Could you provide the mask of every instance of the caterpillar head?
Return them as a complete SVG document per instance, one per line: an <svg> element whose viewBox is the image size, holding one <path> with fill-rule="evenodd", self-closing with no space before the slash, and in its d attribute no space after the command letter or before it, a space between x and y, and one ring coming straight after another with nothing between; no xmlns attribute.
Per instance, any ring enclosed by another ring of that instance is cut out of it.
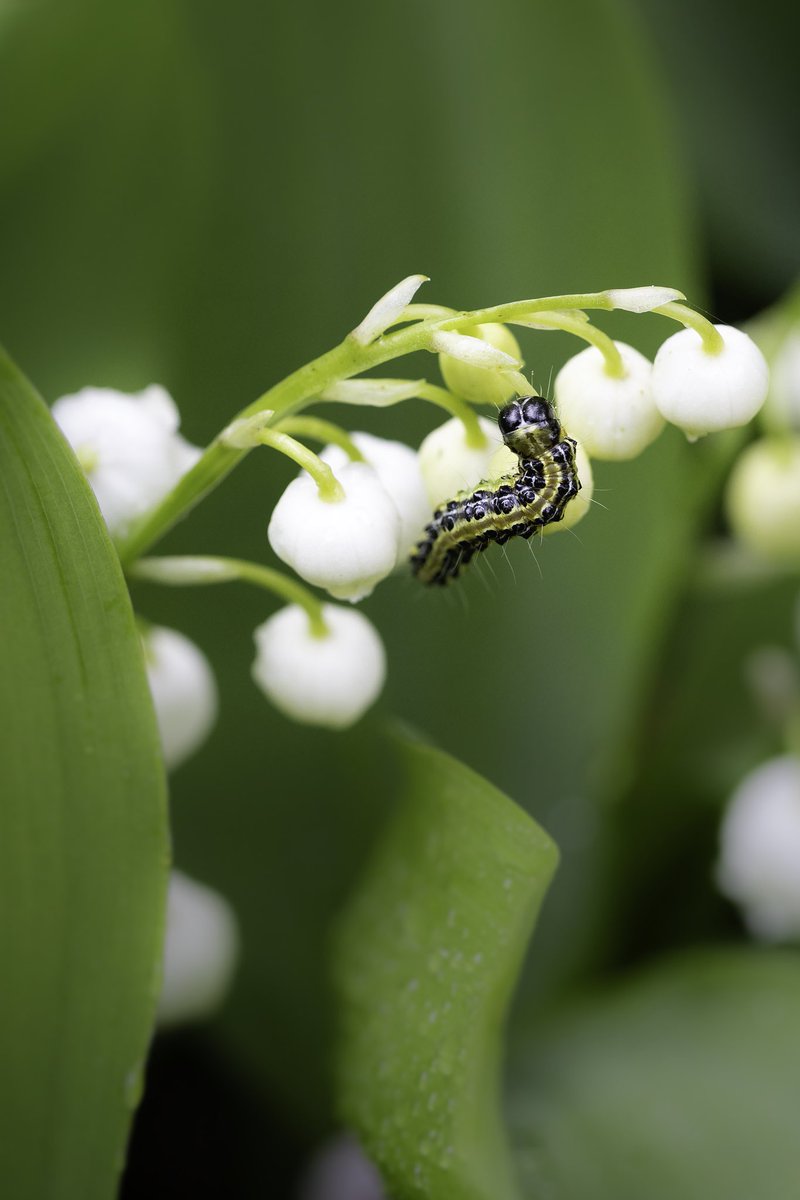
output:
<svg viewBox="0 0 800 1200"><path fill-rule="evenodd" d="M563 435L560 424L550 404L540 396L533 395L514 400L503 407L498 416L498 424L505 443L515 454L525 457L536 457L560 441Z"/></svg>

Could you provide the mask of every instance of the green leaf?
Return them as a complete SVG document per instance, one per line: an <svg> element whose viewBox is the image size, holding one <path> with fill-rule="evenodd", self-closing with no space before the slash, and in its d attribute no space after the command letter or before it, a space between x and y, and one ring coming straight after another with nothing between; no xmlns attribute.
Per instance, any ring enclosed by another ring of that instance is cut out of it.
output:
<svg viewBox="0 0 800 1200"><path fill-rule="evenodd" d="M473 772L435 750L406 742L398 750L403 786L398 806L379 843L362 882L343 917L336 944L336 972L342 1004L342 1031L337 1058L341 1116L356 1130L381 1169L394 1200L416 1197L503 1200L516 1195L502 1128L498 1098L502 1024L518 969L558 855L552 842L525 813Z"/></svg>
<svg viewBox="0 0 800 1200"><path fill-rule="evenodd" d="M730 951L699 953L656 969L538 1032L534 1044L519 1048L512 1061L516 1083L510 1102L514 1140L528 1198L553 1197L563 1200L748 1200L784 1200L797 1194L800 1160L797 1127L800 1104L800 962L794 954Z"/></svg>
<svg viewBox="0 0 800 1200"><path fill-rule="evenodd" d="M164 781L140 648L121 571L93 497L44 404L6 356L0 351L0 625L4 633L0 680L0 821L0 961L4 965L0 1033L0 1193L16 1200L90 1200L114 1196L132 1110L138 1098L158 986L168 854Z"/></svg>

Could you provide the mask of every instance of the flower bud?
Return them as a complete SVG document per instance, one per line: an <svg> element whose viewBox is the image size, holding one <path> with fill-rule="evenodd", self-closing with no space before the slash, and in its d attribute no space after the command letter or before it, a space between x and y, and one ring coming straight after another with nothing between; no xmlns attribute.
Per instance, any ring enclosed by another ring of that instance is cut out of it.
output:
<svg viewBox="0 0 800 1200"><path fill-rule="evenodd" d="M270 543L277 556L310 583L325 588L335 597L355 602L370 594L377 583L393 571L400 549L400 517L394 503L382 485L375 471L365 463L348 462L335 473L345 491L344 499L334 502L322 500L312 478L304 472L289 484L276 505L269 524L268 535Z"/></svg>
<svg viewBox="0 0 800 1200"><path fill-rule="evenodd" d="M474 403L501 406L516 394L515 386L503 373L503 369L517 370L521 363L520 347L514 335L506 326L499 324L474 325L461 334L443 333L435 336L434 347L442 351L439 357L440 369L448 389L457 395ZM470 342L476 343L472 348Z"/></svg>
<svg viewBox="0 0 800 1200"><path fill-rule="evenodd" d="M156 506L200 456L201 451L178 435L179 415L174 402L162 387L154 385L137 394L128 395L104 388L86 388L75 394L62 397L53 404L52 414L81 462L112 536L123 537L135 522Z"/></svg>
<svg viewBox="0 0 800 1200"><path fill-rule="evenodd" d="M236 918L228 902L217 892L177 871L172 871L169 886L162 988L157 1009L157 1021L162 1026L205 1018L218 1008L227 993L237 960L239 940Z"/></svg>
<svg viewBox="0 0 800 1200"><path fill-rule="evenodd" d="M400 561L405 562L408 548L413 546L419 539L430 514L430 506L423 482L417 453L401 442L387 440L365 432L356 432L350 436L368 464L376 473L380 482L396 506L400 517ZM350 461L345 451L339 446L327 446L321 455L338 477L342 468Z"/></svg>
<svg viewBox="0 0 800 1200"><path fill-rule="evenodd" d="M783 438L763 438L748 446L734 464L726 489L725 504L729 523L735 536L762 558L779 563L800 563L800 435Z"/></svg>
<svg viewBox="0 0 800 1200"><path fill-rule="evenodd" d="M321 612L329 633L325 636L315 636L311 630L308 614L300 606L292 605L279 611L255 630L256 656L252 669L253 679L274 705L288 717L301 723L343 729L355 723L375 700L383 687L386 671L384 646L376 630L362 613L326 603Z"/></svg>
<svg viewBox="0 0 800 1200"><path fill-rule="evenodd" d="M479 424L485 438L485 444L480 447L473 447L467 444L465 426L459 418L452 418L431 432L423 441L419 450L419 464L430 504L434 508L463 490L472 488L488 476L489 463L494 452L502 442L498 426L484 418L479 418Z"/></svg>
<svg viewBox="0 0 800 1200"><path fill-rule="evenodd" d="M665 418L682 429L691 437L744 425L760 410L766 397L769 384L769 371L764 357L751 338L741 331L730 326L716 325L725 345L718 353L709 353L699 334L692 329L685 329L667 339L657 353L653 367L652 390L656 406Z"/></svg>
<svg viewBox="0 0 800 1200"><path fill-rule="evenodd" d="M788 755L770 760L747 775L734 792L723 820L717 878L720 889L743 908L745 921L754 936L768 941L800 938L800 759Z"/></svg>
<svg viewBox="0 0 800 1200"><path fill-rule="evenodd" d="M567 433L578 441L589 455L599 459L622 460L635 458L657 437L665 422L656 408L651 391L652 364L635 349L623 343L615 342L627 374L620 378L606 374L604 357L596 347L590 346L570 359L559 372L554 385L554 394L559 417Z"/></svg>
<svg viewBox="0 0 800 1200"><path fill-rule="evenodd" d="M545 535L572 528L584 517L590 508L593 491L593 476L591 461L579 442L576 451L576 466L581 488L577 495L567 502L561 521L543 526L541 532ZM519 464L519 458L504 444L493 455L490 461L487 478L493 484L506 475L515 473Z"/></svg>
<svg viewBox="0 0 800 1200"><path fill-rule="evenodd" d="M150 626L143 636L146 670L154 705L166 768L172 770L193 754L206 739L216 720L218 705L217 689L212 671L205 656L193 642L178 631L166 627Z"/></svg>

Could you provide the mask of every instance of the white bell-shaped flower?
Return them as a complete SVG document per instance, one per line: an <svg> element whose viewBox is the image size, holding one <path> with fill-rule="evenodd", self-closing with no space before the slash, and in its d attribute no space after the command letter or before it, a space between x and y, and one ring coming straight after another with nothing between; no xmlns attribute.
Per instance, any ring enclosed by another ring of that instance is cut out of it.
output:
<svg viewBox="0 0 800 1200"><path fill-rule="evenodd" d="M229 988L238 958L239 938L236 918L228 902L217 892L177 871L172 871L169 884L162 987L157 1009L157 1022L163 1026L201 1019L212 1015L221 1004Z"/></svg>
<svg viewBox="0 0 800 1200"><path fill-rule="evenodd" d="M554 392L559 418L567 433L576 439L592 457L610 460L626 460L637 456L658 436L664 425L664 419L656 408L651 389L652 364L640 353L625 343L615 342L627 374L620 378L606 374L604 357L596 347L589 346L569 360L556 377Z"/></svg>
<svg viewBox="0 0 800 1200"><path fill-rule="evenodd" d="M742 907L746 924L756 937L766 940L800 939L800 758L787 755L768 761L747 775L735 790L723 819L717 880L721 890Z"/></svg>
<svg viewBox="0 0 800 1200"><path fill-rule="evenodd" d="M725 500L728 519L734 535L761 558L780 563L800 563L800 436L763 438L748 446L735 462L727 484Z"/></svg>
<svg viewBox="0 0 800 1200"><path fill-rule="evenodd" d="M289 484L274 509L268 528L269 542L277 556L308 582L324 588L334 597L355 602L370 594L376 585L394 569L400 549L401 523L397 508L372 467L362 462L347 462L335 473L344 491L344 498L338 501L321 500L315 482L304 472Z"/></svg>
<svg viewBox="0 0 800 1200"><path fill-rule="evenodd" d="M75 394L62 397L54 403L51 413L75 451L93 489L110 532L116 538L124 536L134 522L146 515L170 491L180 478L199 458L201 451L187 442L178 434L179 413L169 394L160 386L154 385L137 394L127 395L110 389L88 387Z"/></svg>
<svg viewBox="0 0 800 1200"><path fill-rule="evenodd" d="M546 535L571 528L581 520L590 509L593 492L593 476L591 460L579 442L576 451L576 467L581 486L579 493L567 502L561 520L542 527L541 534ZM492 484L504 476L515 473L519 466L519 458L504 444L493 455L489 465L488 479Z"/></svg>
<svg viewBox="0 0 800 1200"><path fill-rule="evenodd" d="M255 630L256 656L252 669L254 681L276 707L293 720L303 723L342 729L354 724L377 698L384 684L386 669L385 651L379 635L369 620L359 612L334 605L324 605L322 615L329 632L324 636L314 636L307 613L299 606L291 605L277 612Z"/></svg>
<svg viewBox="0 0 800 1200"><path fill-rule="evenodd" d="M419 450L419 464L430 504L433 508L455 496L458 492L473 488L488 476L489 464L493 454L502 443L502 438L496 423L480 417L479 421L485 440L484 446L474 447L467 443L465 427L460 419L452 418L432 431L423 441Z"/></svg>
<svg viewBox="0 0 800 1200"><path fill-rule="evenodd" d="M406 551L417 542L430 515L430 505L423 482L417 453L404 443L381 438L365 432L355 432L350 436L370 467L374 469L380 482L393 501L399 513L401 525L400 538L400 558L405 561ZM325 448L321 455L338 477L342 467L350 461L345 451L339 446L330 445Z"/></svg>
<svg viewBox="0 0 800 1200"><path fill-rule="evenodd" d="M488 323L471 326L463 333L442 333L435 335L433 342L434 348L440 350L439 364L442 375L450 391L474 403L492 404L500 407L515 395L515 385L503 371L515 371L521 366L521 351L515 335L504 324Z"/></svg>
<svg viewBox="0 0 800 1200"><path fill-rule="evenodd" d="M154 704L166 767L172 770L195 752L207 737L216 720L218 703L216 683L208 661L196 644L176 630L152 625L143 636L146 671Z"/></svg>
<svg viewBox="0 0 800 1200"><path fill-rule="evenodd" d="M763 405L769 387L769 370L763 355L751 338L740 330L723 324L716 327L723 340L724 346L717 354L707 351L699 334L692 329L685 329L667 339L658 350L653 367L652 390L656 405L665 418L694 438L713 432L744 425L753 418Z"/></svg>
<svg viewBox="0 0 800 1200"><path fill-rule="evenodd" d="M800 430L800 332L793 330L783 342L772 364L772 385L767 401L767 407L774 423L779 426Z"/></svg>

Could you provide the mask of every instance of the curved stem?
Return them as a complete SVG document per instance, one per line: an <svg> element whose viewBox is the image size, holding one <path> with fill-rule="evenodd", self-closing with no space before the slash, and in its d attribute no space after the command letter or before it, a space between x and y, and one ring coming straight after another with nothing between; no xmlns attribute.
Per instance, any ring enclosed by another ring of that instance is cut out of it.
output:
<svg viewBox="0 0 800 1200"><path fill-rule="evenodd" d="M344 490L329 465L302 443L285 433L273 428L263 427L254 434L257 443L279 451L297 463L313 478L317 486L320 499L326 502L336 503L344 499Z"/></svg>
<svg viewBox="0 0 800 1200"><path fill-rule="evenodd" d="M716 355L724 349L724 340L718 329L705 317L683 304L672 302L652 310L657 313L677 321L698 333L702 340L704 351L711 355Z"/></svg>
<svg viewBox="0 0 800 1200"><path fill-rule="evenodd" d="M217 556L165 556L139 559L128 570L128 574L135 578L168 586L200 586L232 581L241 581L251 583L303 608L307 613L312 636L325 637L330 632L323 615L323 602L296 580L274 569L244 560Z"/></svg>
<svg viewBox="0 0 800 1200"><path fill-rule="evenodd" d="M306 437L325 443L331 443L340 447L348 456L351 461L360 462L365 461L364 456L349 434L335 423L313 416L296 416L282 419L276 428L280 432Z"/></svg>
<svg viewBox="0 0 800 1200"><path fill-rule="evenodd" d="M496 322L504 323L529 314L570 308L611 310L616 306L607 291L530 299L423 321L381 336L365 347L348 337L339 345L291 374L257 398L238 415L241 420L271 410L270 422L275 424L286 416L297 411L331 384L352 377L398 357L421 350L432 350L431 340L436 331L461 330L477 324ZM220 434L209 446L198 461L163 500L117 546L122 563L129 563L143 553L181 519L240 462L248 450L226 444Z"/></svg>
<svg viewBox="0 0 800 1200"><path fill-rule="evenodd" d="M422 381L418 389L419 398L429 401L457 418L463 423L465 431L465 441L468 446L478 449L483 449L487 443L487 439L481 427L478 415L469 403L442 387Z"/></svg>
<svg viewBox="0 0 800 1200"><path fill-rule="evenodd" d="M615 343L608 335L586 320L559 313L544 313L528 321L523 319L513 323L530 328L560 330L578 337L595 347L603 356L605 374L613 378L625 378L627 372L619 350Z"/></svg>

